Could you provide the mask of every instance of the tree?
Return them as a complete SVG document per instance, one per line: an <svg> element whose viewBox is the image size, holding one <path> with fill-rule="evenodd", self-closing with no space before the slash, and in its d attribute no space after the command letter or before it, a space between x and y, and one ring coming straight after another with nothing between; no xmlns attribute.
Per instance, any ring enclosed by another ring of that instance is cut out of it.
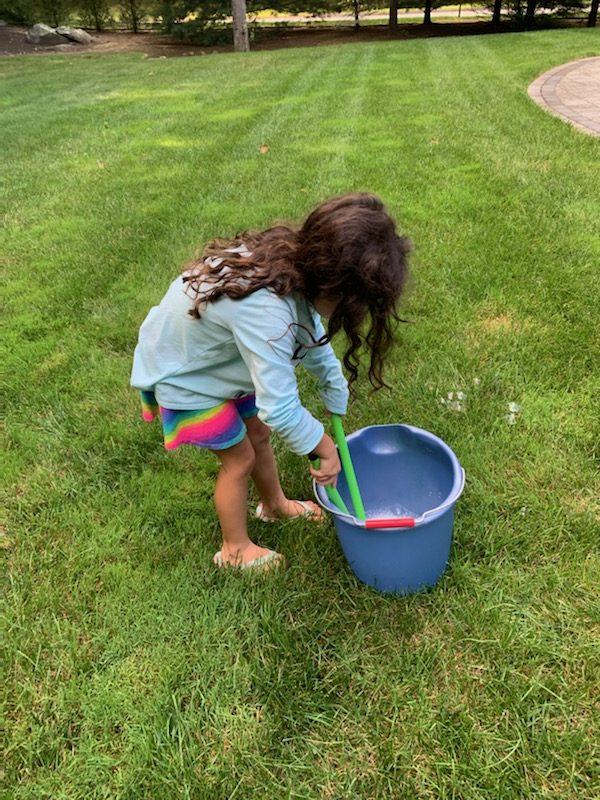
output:
<svg viewBox="0 0 600 800"><path fill-rule="evenodd" d="M524 27L528 30L532 28L534 23L534 18L536 9L538 4L538 0L527 0L527 4L524 19Z"/></svg>
<svg viewBox="0 0 600 800"><path fill-rule="evenodd" d="M96 31L101 32L104 28L111 18L107 0L79 0L78 6L84 27L93 27Z"/></svg>
<svg viewBox="0 0 600 800"><path fill-rule="evenodd" d="M594 27L596 26L598 11L599 4L599 0L592 0L591 4L590 11L587 22L587 27Z"/></svg>
<svg viewBox="0 0 600 800"><path fill-rule="evenodd" d="M35 3L31 0L0 0L0 17L10 23L21 25L29 25L41 21L37 18L37 11Z"/></svg>
<svg viewBox="0 0 600 800"><path fill-rule="evenodd" d="M353 0L342 2L337 2L333 0L325 10L328 11L334 12L347 7L351 9L354 15L355 23L355 27L360 27L360 13L369 10L382 8L381 0Z"/></svg>
<svg viewBox="0 0 600 800"><path fill-rule="evenodd" d="M494 0L493 7L492 22L492 26L496 28L500 27L501 14L502 0Z"/></svg>
<svg viewBox="0 0 600 800"><path fill-rule="evenodd" d="M54 27L66 24L70 21L70 16L72 8L68 0L39 0L32 4L39 17L35 22L41 21Z"/></svg>
<svg viewBox="0 0 600 800"><path fill-rule="evenodd" d="M248 32L246 6L246 0L232 0L233 33L234 49L237 52L246 52L250 50Z"/></svg>
<svg viewBox="0 0 600 800"><path fill-rule="evenodd" d="M139 32L140 26L146 14L147 9L146 9L144 0L121 0L119 6L122 19L136 34Z"/></svg>
<svg viewBox="0 0 600 800"><path fill-rule="evenodd" d="M431 15L433 4L433 0L425 0L423 25L427 26L432 24Z"/></svg>
<svg viewBox="0 0 600 800"><path fill-rule="evenodd" d="M231 13L231 0L159 0L156 10L157 15L161 20L163 30L167 33L185 38L194 38L194 36L205 31L212 26L222 24Z"/></svg>
<svg viewBox="0 0 600 800"><path fill-rule="evenodd" d="M399 0L390 0L389 7L389 27L394 30L398 28L398 12Z"/></svg>

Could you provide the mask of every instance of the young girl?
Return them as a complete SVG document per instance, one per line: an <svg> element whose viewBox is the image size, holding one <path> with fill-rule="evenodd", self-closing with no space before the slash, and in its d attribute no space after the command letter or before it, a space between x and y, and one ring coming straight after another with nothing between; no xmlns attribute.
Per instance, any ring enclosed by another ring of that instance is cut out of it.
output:
<svg viewBox="0 0 600 800"><path fill-rule="evenodd" d="M369 378L375 389L383 387L382 364L393 338L392 323L407 274L408 240L397 235L395 224L377 196L355 192L322 203L308 217L299 230L280 225L258 233L245 232L230 240L217 240L173 282L160 304L152 309L141 327L130 383L142 393L143 418L149 421L160 415L167 450L187 443L214 451L221 464L213 496L224 540L213 560L216 564L268 568L282 562L280 554L252 543L246 530L248 478L253 479L261 499L255 515L265 522L306 516L319 521L323 514L314 502L288 499L282 490L270 441L270 430L276 431L295 454L320 458L319 467L309 471L319 484L334 484L341 468L334 443L320 423L300 403L294 368L301 362L317 378L319 391L327 412L345 414L349 387L329 340L342 329L349 340L343 360L352 384L358 375L358 352L364 344L370 353ZM327 318L327 333L318 316Z"/></svg>

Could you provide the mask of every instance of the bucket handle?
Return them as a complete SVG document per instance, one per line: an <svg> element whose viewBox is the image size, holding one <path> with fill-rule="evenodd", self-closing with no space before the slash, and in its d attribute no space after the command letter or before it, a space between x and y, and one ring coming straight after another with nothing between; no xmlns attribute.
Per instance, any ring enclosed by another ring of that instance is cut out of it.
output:
<svg viewBox="0 0 600 800"><path fill-rule="evenodd" d="M462 493L465 485L466 475L464 468L460 467L461 473L461 480L458 490L454 492L452 497L437 507L426 511L418 517L405 517L361 520L352 515L341 512L339 509L333 509L322 502L318 493L316 481L313 479L313 487L315 496L320 506L325 510L333 514L358 527L373 529L411 527L415 527L425 522L428 518L445 510L454 504L458 499Z"/></svg>

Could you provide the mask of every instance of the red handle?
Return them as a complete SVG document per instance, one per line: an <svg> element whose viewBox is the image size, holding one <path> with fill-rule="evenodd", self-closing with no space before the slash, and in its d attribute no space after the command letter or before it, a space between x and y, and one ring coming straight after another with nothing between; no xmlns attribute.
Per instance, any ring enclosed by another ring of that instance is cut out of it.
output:
<svg viewBox="0 0 600 800"><path fill-rule="evenodd" d="M415 527L415 518L389 518L387 519L369 519L365 521L365 528L385 528L408 527Z"/></svg>

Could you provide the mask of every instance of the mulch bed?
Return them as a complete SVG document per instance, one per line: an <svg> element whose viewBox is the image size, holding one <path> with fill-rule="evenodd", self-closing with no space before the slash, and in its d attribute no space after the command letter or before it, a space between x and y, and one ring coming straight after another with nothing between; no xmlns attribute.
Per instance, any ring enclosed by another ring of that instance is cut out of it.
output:
<svg viewBox="0 0 600 800"><path fill-rule="evenodd" d="M266 29L260 34L260 39L252 44L252 50L267 50L294 47L310 47L337 44L449 36L481 35L494 33L488 21L470 21L466 22L437 23L427 26L416 24L399 25L394 33L385 24L360 27L319 27ZM233 51L231 46L206 46L184 43L155 32L143 32L136 34L125 32L101 32L89 31L96 41L86 46L73 44L68 51L58 51L51 47L34 46L25 40L26 28L7 25L0 27L0 56L33 55L52 55L56 56L79 53L128 53L139 52L150 58L193 56ZM564 27L580 27L586 24L584 20L565 21ZM503 30L512 29L506 25Z"/></svg>

